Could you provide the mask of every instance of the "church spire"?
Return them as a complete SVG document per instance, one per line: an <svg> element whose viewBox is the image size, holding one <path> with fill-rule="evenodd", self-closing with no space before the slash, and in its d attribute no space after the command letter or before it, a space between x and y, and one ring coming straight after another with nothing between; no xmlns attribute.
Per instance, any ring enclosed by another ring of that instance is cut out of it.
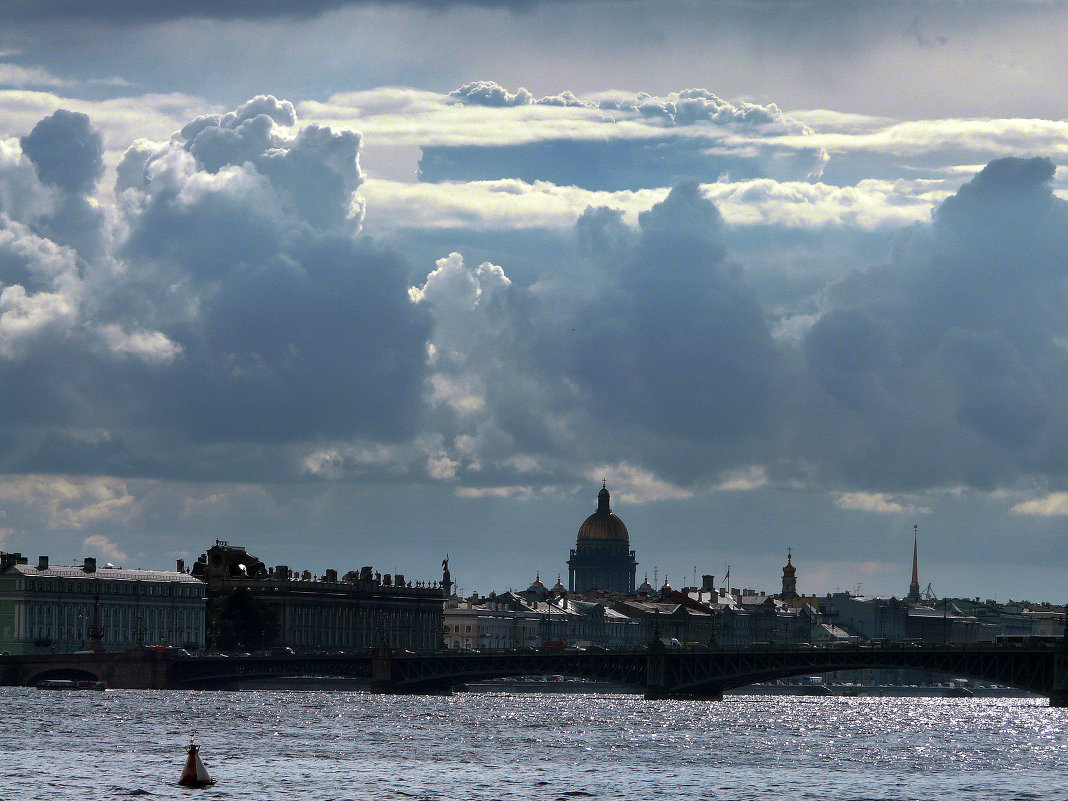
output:
<svg viewBox="0 0 1068 801"><path fill-rule="evenodd" d="M908 597L909 601L920 601L920 592L918 576L918 526L914 524L914 547L912 571L912 577Z"/></svg>

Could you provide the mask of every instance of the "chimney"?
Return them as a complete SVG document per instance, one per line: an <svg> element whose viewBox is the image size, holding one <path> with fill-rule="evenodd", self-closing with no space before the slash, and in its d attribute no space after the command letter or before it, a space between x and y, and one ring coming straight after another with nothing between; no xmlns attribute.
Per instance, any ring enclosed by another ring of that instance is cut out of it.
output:
<svg viewBox="0 0 1068 801"><path fill-rule="evenodd" d="M706 591L710 592L714 590L714 575L704 574L702 576L702 591Z"/></svg>
<svg viewBox="0 0 1068 801"><path fill-rule="evenodd" d="M86 573L96 573L96 559L93 557L84 557L83 571Z"/></svg>
<svg viewBox="0 0 1068 801"><path fill-rule="evenodd" d="M185 573L185 564L184 559L176 559L176 571L180 573Z"/></svg>
<svg viewBox="0 0 1068 801"><path fill-rule="evenodd" d="M49 566L49 557L46 555L40 555L39 558L37 570L42 571L47 570Z"/></svg>

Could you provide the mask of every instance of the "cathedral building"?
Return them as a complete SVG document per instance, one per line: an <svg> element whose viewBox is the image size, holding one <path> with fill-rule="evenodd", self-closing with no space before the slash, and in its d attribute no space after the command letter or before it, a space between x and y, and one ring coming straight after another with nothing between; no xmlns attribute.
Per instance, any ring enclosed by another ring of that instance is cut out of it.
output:
<svg viewBox="0 0 1068 801"><path fill-rule="evenodd" d="M628 529L621 519L612 513L610 506L610 494L604 482L598 496L597 510L584 521L578 531L576 547L570 551L568 566L570 592L582 593L597 590L620 593L633 593L635 589L635 579L637 564L634 551L630 549Z"/></svg>

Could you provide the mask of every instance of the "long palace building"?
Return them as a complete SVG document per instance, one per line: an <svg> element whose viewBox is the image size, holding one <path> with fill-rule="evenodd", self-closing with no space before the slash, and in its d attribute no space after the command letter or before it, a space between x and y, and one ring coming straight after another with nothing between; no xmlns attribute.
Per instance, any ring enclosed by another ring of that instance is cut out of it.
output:
<svg viewBox="0 0 1068 801"><path fill-rule="evenodd" d="M243 548L218 540L192 567L192 575L206 582L209 599L220 598L239 589L245 590L268 607L275 616L278 630L275 644L300 649L368 649L380 646L418 650L433 650L441 647L443 638L443 604L449 593L451 582L446 559L441 582L406 581L403 575L380 574L367 567L340 576L336 570L328 569L320 576L292 571L285 564L270 568Z"/></svg>
<svg viewBox="0 0 1068 801"><path fill-rule="evenodd" d="M0 651L18 654L104 650L119 651L146 645L173 645L192 649L203 648L205 628L205 584L190 575L177 571L123 569L108 565L98 569L96 558L86 557L80 566L52 566L44 555L33 566L20 553L1 553L0 558Z"/></svg>

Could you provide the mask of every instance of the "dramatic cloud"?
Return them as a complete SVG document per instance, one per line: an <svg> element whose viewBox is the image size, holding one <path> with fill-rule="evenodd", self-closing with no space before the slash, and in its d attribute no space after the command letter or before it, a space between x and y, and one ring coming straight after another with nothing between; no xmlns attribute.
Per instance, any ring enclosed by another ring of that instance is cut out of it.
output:
<svg viewBox="0 0 1068 801"><path fill-rule="evenodd" d="M783 115L775 105L732 104L703 89L692 89L662 97L616 93L584 100L571 93L537 100L524 88L512 93L492 82L482 81L463 86L449 94L457 101L530 116L527 110L541 106L550 111L546 135L539 141L485 145L425 145L419 167L422 181L470 181L515 178L528 182L546 181L559 185L574 185L593 190L635 190L655 186L668 186L684 179L714 181L728 174L736 179L762 177L770 172L781 178L818 175L825 159L822 150L793 142L788 149L775 146L775 136L801 136L812 132L804 125ZM583 123L584 133L577 129L562 137L559 122L569 118ZM629 122L632 135L624 133Z"/></svg>
<svg viewBox="0 0 1068 801"><path fill-rule="evenodd" d="M300 442L326 434L395 438L413 430L420 401L427 322L407 298L404 260L357 237L362 208L354 193L360 182L357 135L312 124L299 128L292 104L262 95L226 114L197 118L167 143L135 142L118 166L116 216L103 216L85 197L101 173L101 139L84 115L58 111L38 124L21 144L41 183L28 181L24 162L13 155L3 162L0 199L24 211L26 223L0 217L0 397L5 409L6 467L38 471L62 464L105 471L196 475L196 448L214 448L212 470L221 475L238 463L248 468L259 443ZM295 475L298 466L275 453L256 470ZM79 236L70 231L70 207L83 203ZM174 450L164 459L159 449L166 441ZM77 432L107 432L89 439Z"/></svg>
<svg viewBox="0 0 1068 801"><path fill-rule="evenodd" d="M102 136L91 129L89 119L86 115L61 109L39 122L28 135L19 140L24 154L33 162L42 181L46 183L54 184L72 193L84 193L90 191L103 173Z"/></svg>
<svg viewBox="0 0 1068 801"><path fill-rule="evenodd" d="M988 560L1019 563L1058 548L1068 472L1066 328L1068 136L1058 58L1064 8L996 2L961 10L884 0L864 7L806 3L689 3L609 2L319 2L291 8L268 2L75 4L48 1L0 8L0 378L0 533L9 549L81 547L146 565L163 565L197 539L248 532L247 544L292 562L335 555L339 544L403 566L442 549L497 590L540 567L555 573L605 477L646 563L689 572L699 531L703 559L776 579L786 545L828 588L877 579L904 591L915 514L939 536L924 552L957 584ZM502 568L498 544L504 531L515 550ZM990 532L1013 532L1010 549Z"/></svg>
<svg viewBox="0 0 1068 801"><path fill-rule="evenodd" d="M992 162L938 209L930 228L918 227L902 232L891 263L844 278L828 295L831 308L810 330L804 344L807 367L830 402L819 417L836 423L814 429L813 453L841 453L836 469L870 487L895 488L928 484L993 486L1036 471L1065 475L1064 444L1065 416L1059 401L1066 388L1063 307L1068 266L1068 205L1051 193L1052 163L1046 159L1007 159Z"/></svg>

